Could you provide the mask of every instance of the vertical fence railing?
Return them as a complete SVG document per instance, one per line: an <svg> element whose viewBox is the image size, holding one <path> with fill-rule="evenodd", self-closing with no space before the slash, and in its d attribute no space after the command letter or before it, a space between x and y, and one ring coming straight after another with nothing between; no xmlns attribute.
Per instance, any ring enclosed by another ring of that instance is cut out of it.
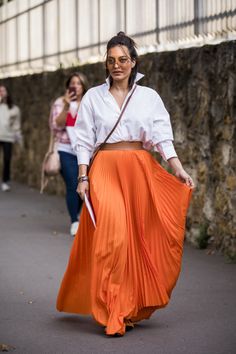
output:
<svg viewBox="0 0 236 354"><path fill-rule="evenodd" d="M159 0L156 0L156 5L155 3L156 7L156 43L160 43L160 37L159 30L160 26L159 21Z"/></svg>
<svg viewBox="0 0 236 354"><path fill-rule="evenodd" d="M200 11L199 4L199 0L194 0L194 34L197 36L199 36L200 32L199 29L199 9Z"/></svg>
<svg viewBox="0 0 236 354"><path fill-rule="evenodd" d="M178 45L179 42L190 42L194 43L199 42L205 43L211 39L227 39L236 38L236 0L157 0L157 15L159 18L156 22L157 24L156 33L158 33L157 38L157 42L160 44L176 43ZM161 14L162 12L165 14L164 19Z"/></svg>
<svg viewBox="0 0 236 354"><path fill-rule="evenodd" d="M85 14L86 2L82 0L46 0L42 1L28 0L28 6L22 9L22 2L18 0L0 0L0 69L2 73L8 75L13 68L16 73L22 65L30 70L47 70L50 66L55 68L61 65L68 66L77 59L71 59L73 55L78 57L77 63L88 61L93 57L101 58L105 42L110 38L110 33L114 33L114 18L118 15L117 26L121 23L123 28L117 28L115 32L123 30L136 39L137 43L141 43L141 47L147 50L155 48L159 50L168 50L191 45L208 43L213 40L230 39L236 39L236 0L109 0L109 8L112 13L106 13L108 4L107 0L87 0L87 9ZM63 11L66 5L74 6L75 25L74 34L74 48L63 48L60 36L64 22ZM48 23L45 19L47 9L45 5L51 2L55 3L56 12L51 15L57 18L56 25L57 38L53 38L58 47L54 53L47 51L48 45L44 44L48 41ZM42 15L38 29L42 34L42 39L44 43L40 43L42 49L41 56L35 57L32 46L31 27L37 25L30 20L34 9L42 7ZM19 33L19 23L24 15L26 19L27 33L25 36L27 59L21 60L22 56L20 52L22 48L18 45ZM9 33L15 33L14 41L16 45L13 54L10 42ZM104 24L101 19L106 17L107 34L101 34L101 28ZM87 25L86 29L82 34L81 21ZM34 66L41 61L42 67ZM95 26L93 18L97 20ZM91 29L88 25L91 21ZM117 7L120 11L116 12ZM15 13L13 10L15 4Z"/></svg>

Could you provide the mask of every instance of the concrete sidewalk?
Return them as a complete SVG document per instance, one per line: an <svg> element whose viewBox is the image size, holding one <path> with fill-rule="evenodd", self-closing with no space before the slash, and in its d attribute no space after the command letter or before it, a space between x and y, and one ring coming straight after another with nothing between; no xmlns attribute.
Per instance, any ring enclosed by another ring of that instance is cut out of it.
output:
<svg viewBox="0 0 236 354"><path fill-rule="evenodd" d="M171 302L167 308L156 312L150 320L142 322L122 338L107 338L100 327L89 317L59 313L55 310L55 302L59 285L66 267L72 240L68 233L69 221L63 198L39 194L39 192L14 183L10 193L0 193L0 343L4 343L15 347L14 353L24 354L79 353L86 353L169 354L236 354L236 268L234 264L227 264L221 255L208 256L204 251L195 250L186 245L181 276L173 294Z"/></svg>

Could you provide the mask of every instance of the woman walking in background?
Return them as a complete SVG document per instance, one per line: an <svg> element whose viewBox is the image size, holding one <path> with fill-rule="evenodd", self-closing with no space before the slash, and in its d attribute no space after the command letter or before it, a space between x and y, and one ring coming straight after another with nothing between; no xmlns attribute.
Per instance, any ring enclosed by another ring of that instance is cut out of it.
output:
<svg viewBox="0 0 236 354"><path fill-rule="evenodd" d="M5 192L10 190L11 170L11 164L13 144L16 142L22 144L21 122L20 119L20 109L13 102L10 93L4 85L0 85L0 145L3 151L3 168L1 190Z"/></svg>
<svg viewBox="0 0 236 354"><path fill-rule="evenodd" d="M74 126L80 103L83 96L87 90L88 86L86 77L82 73L74 72L68 78L66 82L66 91L63 97L59 97L54 103L51 110L50 121L50 125L55 135L58 146L58 150L60 157L61 169L61 173L65 183L66 189L66 201L71 221L70 233L73 237L77 232L79 221L79 216L82 204L82 200L78 196L76 191L77 187L78 165L76 155L72 147Z"/></svg>
<svg viewBox="0 0 236 354"><path fill-rule="evenodd" d="M107 335L123 335L127 329L133 328L135 322L149 318L154 311L167 305L173 288L176 283L180 270L186 215L193 186L192 178L185 172L172 144L173 137L169 116L159 95L153 90L147 87L137 85L137 81L144 76L138 73L137 62L138 57L133 40L121 32L107 43L106 67L108 76L106 83L90 89L84 97L81 104L76 125L77 140L75 144L79 162L78 192L83 200L89 192L96 217L95 229L86 208L82 210L80 226L73 245L67 269L58 295L57 308L61 311L93 315L97 322L104 326ZM157 148L173 170L174 176L161 167L148 151ZM94 150L100 145L100 149L88 174L88 165Z"/></svg>

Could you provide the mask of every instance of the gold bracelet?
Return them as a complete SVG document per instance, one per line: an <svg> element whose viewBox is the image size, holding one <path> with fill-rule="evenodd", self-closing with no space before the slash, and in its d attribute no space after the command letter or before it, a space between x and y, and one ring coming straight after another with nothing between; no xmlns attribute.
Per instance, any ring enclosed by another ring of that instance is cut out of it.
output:
<svg viewBox="0 0 236 354"><path fill-rule="evenodd" d="M83 175L79 175L77 179L78 181L79 179L79 178L83 177L87 177L87 174L81 174Z"/></svg>

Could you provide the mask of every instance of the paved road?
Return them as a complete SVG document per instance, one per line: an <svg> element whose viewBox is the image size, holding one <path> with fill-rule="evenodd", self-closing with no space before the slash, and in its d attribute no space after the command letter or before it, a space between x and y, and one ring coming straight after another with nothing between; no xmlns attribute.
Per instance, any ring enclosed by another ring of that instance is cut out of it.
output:
<svg viewBox="0 0 236 354"><path fill-rule="evenodd" d="M0 342L14 346L14 353L25 354L97 353L160 354L236 354L236 270L235 265L226 263L223 257L218 255L208 256L205 252L193 249L186 245L181 276L168 307L155 313L152 318L137 325L135 329L121 338L107 338L100 327L89 317L58 313L55 309L55 301L60 281L66 266L72 239L67 233L69 226L63 199L55 196L40 195L37 191L15 184L11 193L0 193Z"/></svg>

